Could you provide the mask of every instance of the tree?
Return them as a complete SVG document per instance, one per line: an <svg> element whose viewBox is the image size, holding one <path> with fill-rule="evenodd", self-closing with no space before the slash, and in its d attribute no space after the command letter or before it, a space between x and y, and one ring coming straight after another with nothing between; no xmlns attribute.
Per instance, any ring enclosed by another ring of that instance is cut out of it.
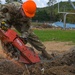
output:
<svg viewBox="0 0 75 75"><path fill-rule="evenodd" d="M58 1L54 0L48 0L50 1L46 4L49 6L52 6Z"/></svg>
<svg viewBox="0 0 75 75"><path fill-rule="evenodd" d="M8 3L13 2L13 1L22 2L22 0L4 0Z"/></svg>
<svg viewBox="0 0 75 75"><path fill-rule="evenodd" d="M46 11L47 10L38 10L36 13L35 17L33 17L34 22L35 20L42 21L49 21L49 16Z"/></svg>
<svg viewBox="0 0 75 75"><path fill-rule="evenodd" d="M1 4L1 0L0 0L0 4Z"/></svg>
<svg viewBox="0 0 75 75"><path fill-rule="evenodd" d="M54 21L54 14L56 13L53 12L54 8L54 4L56 3L56 0L48 0L50 1L46 4L50 7L50 21Z"/></svg>

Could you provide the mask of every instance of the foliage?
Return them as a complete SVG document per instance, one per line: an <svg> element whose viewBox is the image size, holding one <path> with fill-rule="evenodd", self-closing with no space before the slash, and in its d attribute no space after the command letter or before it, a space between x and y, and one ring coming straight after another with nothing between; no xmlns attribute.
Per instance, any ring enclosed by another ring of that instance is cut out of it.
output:
<svg viewBox="0 0 75 75"><path fill-rule="evenodd" d="M45 11L47 10L38 10L35 17L32 19L36 20L36 18L39 22L39 20L42 21L48 21L50 19L49 14ZM38 20L38 18L39 18L39 19Z"/></svg>
<svg viewBox="0 0 75 75"><path fill-rule="evenodd" d="M49 6L54 5L56 2L56 0L48 0L50 1L46 4Z"/></svg>
<svg viewBox="0 0 75 75"><path fill-rule="evenodd" d="M0 0L0 4L1 4L1 0Z"/></svg>
<svg viewBox="0 0 75 75"><path fill-rule="evenodd" d="M32 19L34 20L43 21L50 21L48 22L52 21L50 22L54 21L53 22L60 20L61 18L63 22L63 14L58 13L58 3L56 4L53 5L55 6L49 6L42 8L37 8L36 16ZM73 12L75 13L74 9L72 7L69 2L60 2L60 11L64 11L63 12L65 11L68 12L66 11ZM69 15L67 18L67 22L74 23L75 23L75 19L74 15ZM62 6L63 7L64 7L64 8L63 10ZM65 8L65 7L69 7L67 8ZM73 19L70 18L74 17L73 18ZM73 2L74 3L75 5L75 2ZM52 9L53 7L53 11ZM63 6L63 5L64 5L64 6Z"/></svg>
<svg viewBox="0 0 75 75"><path fill-rule="evenodd" d="M22 0L4 0L8 3L15 1L22 2Z"/></svg>
<svg viewBox="0 0 75 75"><path fill-rule="evenodd" d="M67 15L67 21L71 23L75 23L75 14L69 14L71 15ZM75 13L75 10L70 11L74 13Z"/></svg>

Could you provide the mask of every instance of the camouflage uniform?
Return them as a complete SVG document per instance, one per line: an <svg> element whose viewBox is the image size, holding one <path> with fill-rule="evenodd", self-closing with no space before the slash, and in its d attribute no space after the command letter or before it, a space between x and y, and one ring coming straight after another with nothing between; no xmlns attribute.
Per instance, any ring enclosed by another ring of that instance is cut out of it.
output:
<svg viewBox="0 0 75 75"><path fill-rule="evenodd" d="M38 50L40 51L45 50L45 46L41 43L37 36L33 33L30 26L31 26L30 21L31 21L30 18L24 17L22 16L20 11L21 5L21 3L15 2L7 4L6 4L3 6L2 7L0 11L0 24L3 20L4 21L9 25L9 27L13 26L21 33L23 37L27 38L27 41Z"/></svg>

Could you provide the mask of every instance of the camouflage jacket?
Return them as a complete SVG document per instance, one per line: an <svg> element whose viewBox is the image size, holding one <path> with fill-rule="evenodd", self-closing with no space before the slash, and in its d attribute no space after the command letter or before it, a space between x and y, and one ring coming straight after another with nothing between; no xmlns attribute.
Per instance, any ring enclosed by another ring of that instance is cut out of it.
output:
<svg viewBox="0 0 75 75"><path fill-rule="evenodd" d="M17 2L13 2L13 3L6 4L1 6L0 13L0 24L3 20L4 21L11 27L13 25L18 31L22 33L26 31L27 32L30 28L30 20L31 22L30 18L27 18L22 16L20 11L19 11L21 7L21 3Z"/></svg>

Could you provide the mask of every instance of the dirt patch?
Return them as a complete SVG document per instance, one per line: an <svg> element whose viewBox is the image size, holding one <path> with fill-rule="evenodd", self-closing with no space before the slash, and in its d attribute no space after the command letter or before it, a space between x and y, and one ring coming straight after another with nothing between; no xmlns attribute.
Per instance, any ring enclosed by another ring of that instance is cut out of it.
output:
<svg viewBox="0 0 75 75"><path fill-rule="evenodd" d="M58 42L54 41L46 41L48 42L44 42L42 43L46 46L46 50L50 53L53 52L57 52L62 53L67 51L71 48L75 46L75 44L71 42L60 42L56 41ZM26 45L31 47L31 45L29 44ZM35 51L39 52L36 50L35 50Z"/></svg>
<svg viewBox="0 0 75 75"><path fill-rule="evenodd" d="M55 55L56 56L52 59L56 59L54 60L49 61L51 62L46 62L42 63L44 62L33 64L35 65L30 65L28 68L23 64L18 63L18 62L5 59L4 52L0 60L0 75L75 75L75 48L73 43L71 42L64 42L66 43L62 42L44 42L45 46L47 47L47 51L49 52L53 52Z"/></svg>
<svg viewBox="0 0 75 75"><path fill-rule="evenodd" d="M44 42L45 47L46 45L46 50L51 51L57 51L62 53L63 52L67 51L71 48L75 46L72 42L60 42L56 41L58 42L53 41L51 42Z"/></svg>
<svg viewBox="0 0 75 75"><path fill-rule="evenodd" d="M11 61L10 61L6 59L1 59L0 62L0 75L22 75L22 74L24 70L21 66L21 65L18 64L18 63Z"/></svg>

